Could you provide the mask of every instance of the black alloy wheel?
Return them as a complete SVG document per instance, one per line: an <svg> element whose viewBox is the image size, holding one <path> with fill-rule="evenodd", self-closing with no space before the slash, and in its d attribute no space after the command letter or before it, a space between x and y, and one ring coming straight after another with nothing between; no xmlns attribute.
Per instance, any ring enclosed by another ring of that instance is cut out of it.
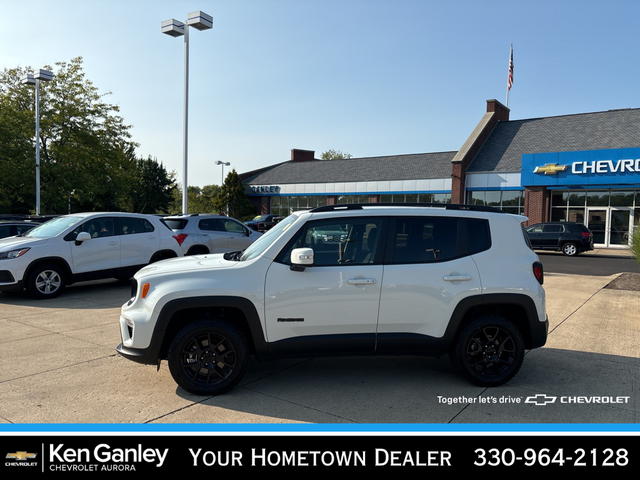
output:
<svg viewBox="0 0 640 480"><path fill-rule="evenodd" d="M454 364L463 376L475 384L487 387L499 386L507 382L516 375L522 365L524 357L524 342L518 329L510 322L500 317L486 316L475 320L466 327L458 339L452 359Z"/></svg>
<svg viewBox="0 0 640 480"><path fill-rule="evenodd" d="M244 374L247 365L248 349L244 334L232 324L223 321L211 320L202 320L193 323L184 328L173 340L169 349L168 358L170 371L176 383L188 392L198 395L216 395L230 390L236 386Z"/></svg>

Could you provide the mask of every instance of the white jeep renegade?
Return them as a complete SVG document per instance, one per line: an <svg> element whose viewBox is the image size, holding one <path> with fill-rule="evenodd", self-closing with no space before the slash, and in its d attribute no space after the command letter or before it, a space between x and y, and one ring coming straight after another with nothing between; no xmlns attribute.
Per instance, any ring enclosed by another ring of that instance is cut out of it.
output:
<svg viewBox="0 0 640 480"><path fill-rule="evenodd" d="M122 355L139 363L156 364L167 358L172 376L181 387L194 394L211 395L231 390L242 379L250 354L259 359L284 356L355 355L449 355L462 375L480 386L498 386L508 381L520 370L525 350L543 346L548 333L542 267L528 243L521 223L527 219L488 208L459 205L365 204L322 207L289 215L244 251L179 258L144 267L134 277L131 299L122 307L120 322L122 342L116 349Z"/></svg>

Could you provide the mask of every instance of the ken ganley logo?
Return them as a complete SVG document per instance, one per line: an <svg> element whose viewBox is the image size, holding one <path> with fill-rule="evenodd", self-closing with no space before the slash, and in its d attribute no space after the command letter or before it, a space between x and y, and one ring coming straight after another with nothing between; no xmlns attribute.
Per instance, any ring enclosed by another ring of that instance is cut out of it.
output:
<svg viewBox="0 0 640 480"><path fill-rule="evenodd" d="M91 448L73 448L67 447L63 444L49 445L49 459L51 463L47 468L51 471L71 472L124 471L136 471L136 467L142 464L149 464L156 467L162 467L167 457L168 449L146 448L139 444L129 448L115 448L103 443Z"/></svg>
<svg viewBox="0 0 640 480"><path fill-rule="evenodd" d="M8 453L5 458L5 466L10 467L22 467L37 466L37 461L35 461L37 454L24 451L18 451L16 452Z"/></svg>

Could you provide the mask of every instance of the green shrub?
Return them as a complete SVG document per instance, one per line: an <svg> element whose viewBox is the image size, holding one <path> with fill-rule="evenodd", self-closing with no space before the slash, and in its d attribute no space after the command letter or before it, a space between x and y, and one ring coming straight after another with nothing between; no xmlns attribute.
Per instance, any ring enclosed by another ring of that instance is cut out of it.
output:
<svg viewBox="0 0 640 480"><path fill-rule="evenodd" d="M635 229L635 232L632 239L631 251L638 262L639 264L640 262L640 226Z"/></svg>

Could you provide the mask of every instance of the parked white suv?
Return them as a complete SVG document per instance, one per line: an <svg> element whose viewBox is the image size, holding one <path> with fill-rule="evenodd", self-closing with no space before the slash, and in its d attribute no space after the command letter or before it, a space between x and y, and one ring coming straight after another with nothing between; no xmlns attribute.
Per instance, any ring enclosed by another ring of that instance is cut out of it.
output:
<svg viewBox="0 0 640 480"><path fill-rule="evenodd" d="M223 253L231 251L243 250L263 234L249 228L237 220L223 215L207 214L189 214L166 217L165 222L174 232L174 236L180 245L185 255L192 255L214 253Z"/></svg>
<svg viewBox="0 0 640 480"><path fill-rule="evenodd" d="M545 345L548 329L542 267L527 241L522 225L526 218L479 207L444 205L437 207L371 204L327 206L289 215L243 252L182 258L143 268L135 276L131 299L122 307L120 321L122 341L116 351L133 361L156 365L166 358L175 381L188 392L204 395L218 394L233 388L242 378L250 354L262 358L297 355L306 357L337 354L450 354L454 364L466 379L483 386L498 386L508 381L520 370L525 350Z"/></svg>
<svg viewBox="0 0 640 480"><path fill-rule="evenodd" d="M52 298L61 293L65 286L78 281L102 278L129 278L143 266L157 261L183 255L179 245L172 235L172 231L165 225L160 217L150 215L123 213L79 213L58 217L42 224L19 236L0 239L0 291L19 291L25 288L35 298Z"/></svg>

